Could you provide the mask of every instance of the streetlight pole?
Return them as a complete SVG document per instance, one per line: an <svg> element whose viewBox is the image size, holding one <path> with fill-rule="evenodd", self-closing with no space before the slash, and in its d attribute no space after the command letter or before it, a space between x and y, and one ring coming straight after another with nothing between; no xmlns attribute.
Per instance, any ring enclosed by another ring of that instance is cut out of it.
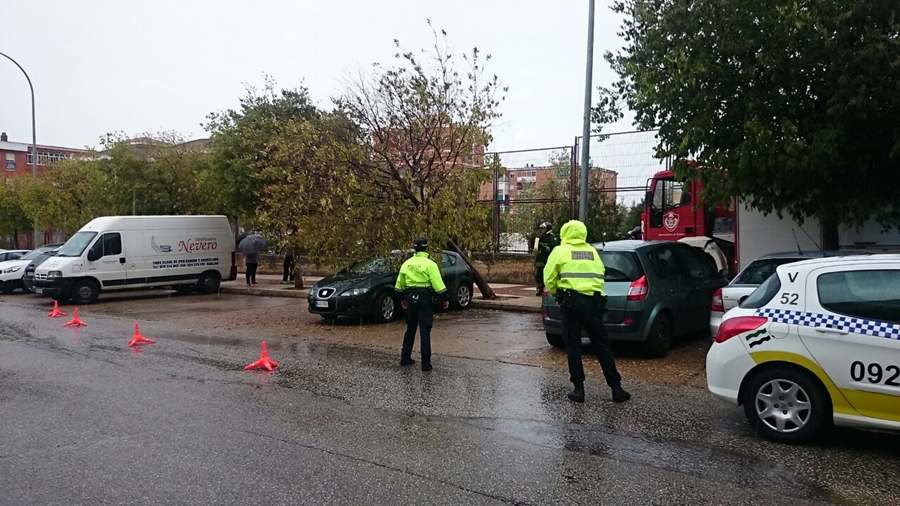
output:
<svg viewBox="0 0 900 506"><path fill-rule="evenodd" d="M33 174L34 178L38 178L37 162L38 164L38 154L36 140L35 104L34 92L32 83L29 76L22 66L11 57L1 52L0 55L10 60L22 71L26 78L30 88L31 94L32 126L32 156ZM36 217L35 219L34 234L34 246L36 249L39 245L39 229Z"/></svg>
<svg viewBox="0 0 900 506"><path fill-rule="evenodd" d="M585 86L584 108L581 162L581 186L579 196L579 220L583 222L587 222L587 203L590 163L590 157L589 153L590 143L591 105L593 54L595 0L590 0L589 7L589 14L587 56Z"/></svg>

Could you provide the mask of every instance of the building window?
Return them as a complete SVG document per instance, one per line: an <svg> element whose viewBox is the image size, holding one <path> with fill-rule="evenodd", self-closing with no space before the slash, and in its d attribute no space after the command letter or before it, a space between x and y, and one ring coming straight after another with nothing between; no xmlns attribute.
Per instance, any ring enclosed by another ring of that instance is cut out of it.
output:
<svg viewBox="0 0 900 506"><path fill-rule="evenodd" d="M5 160L5 169L8 171L16 171L15 153L6 153Z"/></svg>
<svg viewBox="0 0 900 506"><path fill-rule="evenodd" d="M38 165L46 166L61 160L72 158L70 154L61 152L38 151ZM27 156L27 164L33 164L33 156L30 150Z"/></svg>

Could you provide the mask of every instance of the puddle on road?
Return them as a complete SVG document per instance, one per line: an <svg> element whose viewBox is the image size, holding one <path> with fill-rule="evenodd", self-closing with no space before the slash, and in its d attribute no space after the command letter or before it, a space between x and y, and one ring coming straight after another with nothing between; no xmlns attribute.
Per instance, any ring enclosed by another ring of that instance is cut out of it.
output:
<svg viewBox="0 0 900 506"><path fill-rule="evenodd" d="M689 475L713 481L729 483L752 489L763 489L788 496L814 500L830 499L828 493L822 488L810 482L797 477L787 468L718 448L628 433L605 427L586 427L578 425L553 425L539 422L505 419L466 419L462 422L481 428L499 432L515 439L546 447L589 454Z"/></svg>

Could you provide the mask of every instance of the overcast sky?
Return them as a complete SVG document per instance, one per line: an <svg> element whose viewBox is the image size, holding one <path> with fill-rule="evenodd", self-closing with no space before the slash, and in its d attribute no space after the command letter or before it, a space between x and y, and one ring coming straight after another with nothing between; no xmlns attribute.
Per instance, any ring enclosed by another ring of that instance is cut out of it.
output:
<svg viewBox="0 0 900 506"><path fill-rule="evenodd" d="M236 107L246 84L261 85L264 73L272 76L281 87L307 86L320 107L331 108L331 97L339 93L349 72L367 68L374 62L391 63L395 37L410 50L425 47L434 40L425 20L429 17L437 29L447 30L452 47L459 53L475 46L494 57L488 66L509 88L490 151L569 145L581 131L585 71L588 0L446 0L296 0L292 1L160 0L149 2L110 0L3 0L1 11L0 50L18 61L30 75L35 88L38 143L74 147L97 146L103 133L119 131L131 136L145 132L176 131L189 138L206 137L202 124L208 113ZM12 63L0 57L0 127L13 141L31 142L30 95L25 77ZM615 77L601 54L623 45L616 33L622 23L609 8L612 0L597 0L593 81L595 85L610 85ZM613 131L631 130L630 118L613 127Z"/></svg>

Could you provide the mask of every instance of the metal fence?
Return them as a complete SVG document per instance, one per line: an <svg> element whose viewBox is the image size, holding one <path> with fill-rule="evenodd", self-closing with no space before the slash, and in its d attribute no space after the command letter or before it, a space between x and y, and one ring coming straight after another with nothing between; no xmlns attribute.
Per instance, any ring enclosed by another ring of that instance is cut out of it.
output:
<svg viewBox="0 0 900 506"><path fill-rule="evenodd" d="M485 161L487 165L496 157L503 168L495 168L491 180L482 187L479 201L492 203L492 234L494 252L525 253L529 251L529 242L539 223L550 220L560 223L577 217L579 205L581 137L577 137L574 145L491 152L486 153ZM590 136L591 177L596 181L591 187L591 194L602 193L619 204L629 206L642 200L647 180L656 172L668 168L668 163L655 158L656 131L633 131Z"/></svg>

